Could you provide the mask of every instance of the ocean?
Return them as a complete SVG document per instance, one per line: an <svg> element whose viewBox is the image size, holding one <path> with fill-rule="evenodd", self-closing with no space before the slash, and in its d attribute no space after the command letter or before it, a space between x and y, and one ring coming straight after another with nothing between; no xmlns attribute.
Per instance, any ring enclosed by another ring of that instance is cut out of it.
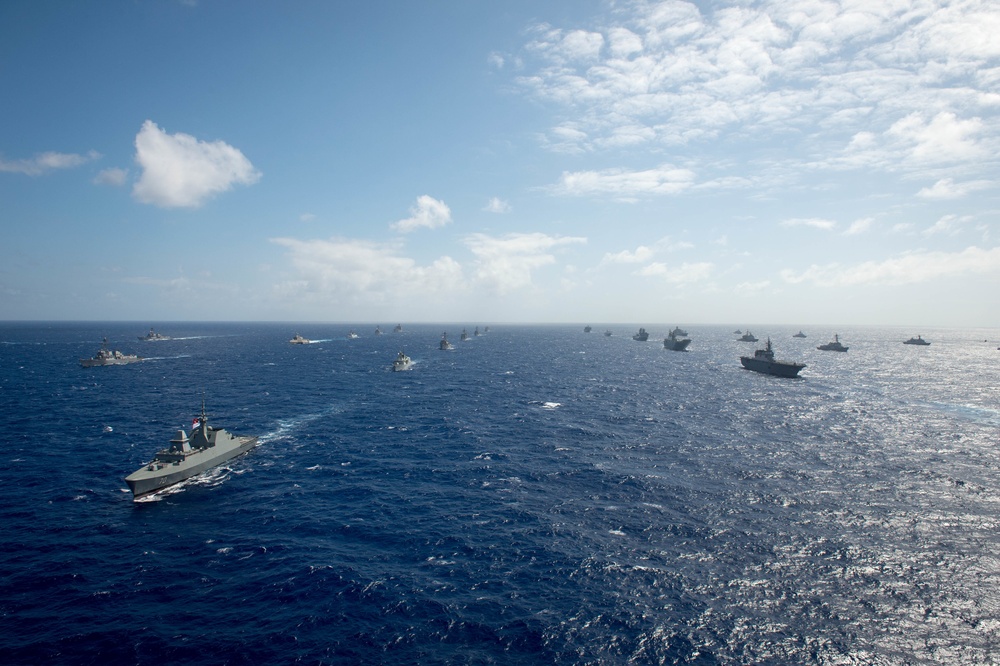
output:
<svg viewBox="0 0 1000 666"><path fill-rule="evenodd" d="M461 326L394 324L338 324L157 323L169 341L141 342L148 323L0 323L0 664L988 664L1000 661L1000 330L861 328L822 330L753 326L759 344L738 342L732 326L689 326L689 352L666 351L661 343L670 327L646 324L651 340L637 343L632 325L529 326L493 324L489 332L460 342ZM204 401L212 425L261 439L253 451L148 501L134 502L124 480L200 412ZM738 360L769 337L778 357L807 363L798 380L747 372ZM139 364L84 369L78 361L97 351L104 336L113 348L147 357ZM390 364L401 349L415 360L412 371L393 373ZM847 353L817 351L835 332L850 349ZM922 348L901 343L918 332L933 344ZM437 349L444 330L456 349ZM295 332L314 343L289 345Z"/></svg>

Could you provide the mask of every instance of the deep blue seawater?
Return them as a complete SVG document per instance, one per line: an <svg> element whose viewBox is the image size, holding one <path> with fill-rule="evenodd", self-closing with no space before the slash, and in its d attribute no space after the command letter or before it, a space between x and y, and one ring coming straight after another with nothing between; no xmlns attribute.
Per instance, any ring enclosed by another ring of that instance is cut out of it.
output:
<svg viewBox="0 0 1000 666"><path fill-rule="evenodd" d="M347 341L348 325L158 324L171 341L139 342L146 324L0 323L0 664L102 664L979 664L1000 662L1000 336L997 330L921 330L846 328L791 338L796 329L757 326L753 333L773 338L778 356L809 364L797 381L742 370L737 358L755 345L737 342L730 327L688 327L693 341L686 354L662 349L667 326L651 326L647 344L630 339L636 327L595 324L590 335L575 326L494 326L488 334L460 343L461 326L447 326L455 351L437 350L442 326L408 326L398 335L383 321L384 335L375 337L375 324L354 326L362 338ZM199 413L204 396L213 425L262 438L257 449L152 501L134 503L123 480ZM138 365L83 369L77 359L93 355L105 335L115 348L149 357ZM389 366L400 348L416 361L411 372L392 373ZM817 351L836 331L851 350L845 354ZM917 332L933 342L928 348L901 344ZM286 342L297 332L318 342L300 347Z"/></svg>

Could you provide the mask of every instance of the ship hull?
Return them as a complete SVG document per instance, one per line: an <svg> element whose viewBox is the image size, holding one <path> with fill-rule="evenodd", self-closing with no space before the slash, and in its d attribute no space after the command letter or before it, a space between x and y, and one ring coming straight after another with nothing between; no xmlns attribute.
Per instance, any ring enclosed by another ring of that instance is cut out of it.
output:
<svg viewBox="0 0 1000 666"><path fill-rule="evenodd" d="M689 339L678 340L670 341L669 339L664 341L664 348L668 350L675 351L686 351L687 346L690 344L691 340Z"/></svg>
<svg viewBox="0 0 1000 666"><path fill-rule="evenodd" d="M783 377L793 378L797 377L800 370L805 367L805 364L781 361L764 361L748 357L741 357L741 362L744 368L760 373Z"/></svg>
<svg viewBox="0 0 1000 666"><path fill-rule="evenodd" d="M216 451L214 446L203 455L193 455L181 462L162 464L158 469L150 470L148 465L130 475L125 479L134 495L134 499L139 499L168 488L196 475L220 465L247 452L258 444L258 437L240 437L235 439L236 445L221 451Z"/></svg>
<svg viewBox="0 0 1000 666"><path fill-rule="evenodd" d="M80 359L81 366L86 368L111 365L122 365L139 362L143 360L141 357L127 357L123 358L95 359Z"/></svg>

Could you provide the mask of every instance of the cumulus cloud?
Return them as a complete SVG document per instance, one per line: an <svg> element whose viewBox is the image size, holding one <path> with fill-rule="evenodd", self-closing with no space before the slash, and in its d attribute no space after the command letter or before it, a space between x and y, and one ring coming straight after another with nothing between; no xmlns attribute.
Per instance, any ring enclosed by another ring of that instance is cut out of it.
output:
<svg viewBox="0 0 1000 666"><path fill-rule="evenodd" d="M11 161L0 158L0 172L19 173L31 176L38 176L55 170L73 168L94 160L98 159L102 156L95 151L91 151L84 155L70 153L48 152L41 153L31 158Z"/></svg>
<svg viewBox="0 0 1000 666"><path fill-rule="evenodd" d="M599 265L616 264L630 264L647 262L656 254L652 248L644 246L640 246L633 252L626 250L615 253L605 253Z"/></svg>
<svg viewBox="0 0 1000 666"><path fill-rule="evenodd" d="M631 171L623 169L613 169L598 171L564 172L558 182L548 189L555 194L570 196L599 196L606 195L625 200L633 200L640 196L677 194L691 187L696 176L690 170L662 164L659 168L640 171Z"/></svg>
<svg viewBox="0 0 1000 666"><path fill-rule="evenodd" d="M489 200L487 204L483 209L483 211L501 214L509 212L511 208L507 202L496 197L494 197Z"/></svg>
<svg viewBox="0 0 1000 666"><path fill-rule="evenodd" d="M445 203L427 195L421 195L409 212L411 217L401 220L391 225L393 229L403 233L407 233L420 228L437 228L448 224L452 221L450 208Z"/></svg>
<svg viewBox="0 0 1000 666"><path fill-rule="evenodd" d="M477 232L465 238L464 243L476 258L475 279L486 288L501 295L531 286L533 271L556 262L554 250L569 245L586 243L586 238L552 236L541 233L512 233L498 238Z"/></svg>
<svg viewBox="0 0 1000 666"><path fill-rule="evenodd" d="M135 139L136 153L135 159L142 172L133 189L133 195L138 201L166 208L197 208L210 198L239 185L249 185L257 182L261 175L239 150L221 141L205 142L183 133L168 134L151 121L146 120Z"/></svg>
<svg viewBox="0 0 1000 666"><path fill-rule="evenodd" d="M421 266L413 259L401 255L397 247L365 241L339 238L304 240L289 238L272 238L271 242L287 248L290 260L298 275L291 290L299 295L310 294L359 300L391 301L397 298L432 293L452 293L463 285L461 266L448 256L442 256L427 266Z"/></svg>
<svg viewBox="0 0 1000 666"><path fill-rule="evenodd" d="M838 287L871 284L891 285L896 286L971 275L1000 275L1000 247L986 249L975 247L969 247L960 252L916 251L881 261L872 261L847 266L835 263L822 266L814 265L799 273L789 269L781 270L781 276L786 282L794 284L809 283L825 287Z"/></svg>
<svg viewBox="0 0 1000 666"><path fill-rule="evenodd" d="M670 266L661 262L654 262L640 269L637 273L642 276L657 277L671 284L686 284L698 282L709 279L714 269L714 264L707 262L683 263L678 266Z"/></svg>

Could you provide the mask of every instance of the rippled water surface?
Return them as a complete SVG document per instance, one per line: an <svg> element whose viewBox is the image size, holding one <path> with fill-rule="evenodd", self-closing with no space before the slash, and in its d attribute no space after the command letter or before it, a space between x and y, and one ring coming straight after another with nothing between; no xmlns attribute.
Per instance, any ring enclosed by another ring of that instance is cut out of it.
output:
<svg viewBox="0 0 1000 666"><path fill-rule="evenodd" d="M810 331L807 339L791 338L796 329L756 327L754 334L772 337L778 356L808 363L797 381L743 371L737 358L754 347L737 341L731 327L688 327L693 341L685 354L662 349L667 326L649 326L650 342L632 341L633 327L606 327L501 327L460 343L461 325L449 329L453 352L436 348L443 327L417 326L375 337L373 324L353 327L362 337L348 341L347 325L161 324L170 341L139 342L144 325L92 324L0 324L0 663L222 663L947 664L1000 662L1000 330L839 329L847 354L816 351L835 331ZM147 502L134 503L123 481L199 411L203 396L214 425L262 439L257 450ZM106 335L114 348L146 356L138 365L82 369L76 359L93 355ZM389 366L401 348L415 360L412 372L393 373ZM928 348L900 344L916 332L933 342ZM315 343L288 345L296 331Z"/></svg>

